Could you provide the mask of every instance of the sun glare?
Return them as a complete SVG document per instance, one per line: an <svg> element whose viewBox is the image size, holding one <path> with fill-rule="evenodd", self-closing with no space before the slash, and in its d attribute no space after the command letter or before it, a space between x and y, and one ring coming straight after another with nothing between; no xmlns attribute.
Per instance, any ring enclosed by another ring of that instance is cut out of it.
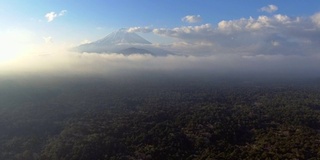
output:
<svg viewBox="0 0 320 160"><path fill-rule="evenodd" d="M9 43L5 43L5 45L1 46L0 51L0 62L7 62L13 60L18 57L18 56L23 54L23 53L28 51L27 47L23 45L19 44Z"/></svg>
<svg viewBox="0 0 320 160"><path fill-rule="evenodd" d="M11 61L15 59L21 55L25 54L31 51L33 42L34 40L32 33L26 30L22 29L17 29L13 28L15 29L9 29L2 32L0 32L0 45L1 43L0 50L0 63L5 63Z"/></svg>

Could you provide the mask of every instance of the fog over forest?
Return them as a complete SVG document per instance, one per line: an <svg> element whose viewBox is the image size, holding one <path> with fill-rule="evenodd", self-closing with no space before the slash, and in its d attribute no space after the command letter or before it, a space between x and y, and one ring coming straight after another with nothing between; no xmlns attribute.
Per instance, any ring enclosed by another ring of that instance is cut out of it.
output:
<svg viewBox="0 0 320 160"><path fill-rule="evenodd" d="M3 76L10 75L28 74L45 76L56 75L76 75L109 76L123 74L131 74L143 72L174 72L191 75L200 73L221 76L245 78L246 77L249 81L251 76L255 77L258 76L274 78L312 78L317 78L319 75L320 67L319 58L315 56L285 56L279 55L267 56L263 55L253 56L242 56L230 54L226 55L222 54L211 56L190 56L170 55L163 57L157 57L149 55L135 54L126 56L121 54L77 53L71 52L62 52L43 55L29 55L2 65L0 69Z"/></svg>

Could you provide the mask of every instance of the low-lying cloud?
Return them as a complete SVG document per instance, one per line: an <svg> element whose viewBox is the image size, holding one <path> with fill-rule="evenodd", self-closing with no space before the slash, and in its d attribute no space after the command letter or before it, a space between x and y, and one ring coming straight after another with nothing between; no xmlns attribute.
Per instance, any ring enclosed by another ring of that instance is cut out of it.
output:
<svg viewBox="0 0 320 160"><path fill-rule="evenodd" d="M135 54L127 56L115 53L111 54L85 53L80 54L71 52L66 52L64 53L60 53L44 55L35 55L22 58L8 64L0 64L1 69L0 70L1 73L16 74L22 73L27 74L52 75L90 75L109 76L128 73L133 74L136 72L178 72L192 74L197 74L200 70L202 73L222 75L260 75L278 77L276 76L301 77L316 77L320 70L319 56L298 56L292 55L288 56L280 55L259 55L247 56L226 54L228 55L194 56L177 56L171 55L164 57L156 57L149 55Z"/></svg>

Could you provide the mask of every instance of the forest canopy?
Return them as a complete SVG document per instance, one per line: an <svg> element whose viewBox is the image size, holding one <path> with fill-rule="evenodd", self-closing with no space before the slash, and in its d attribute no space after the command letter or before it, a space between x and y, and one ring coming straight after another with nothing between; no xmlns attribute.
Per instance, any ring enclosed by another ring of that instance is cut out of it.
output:
<svg viewBox="0 0 320 160"><path fill-rule="evenodd" d="M251 81L229 78L219 79L197 76L187 79L183 76L148 75L141 78L140 75L118 78L69 77L62 80L56 77L38 80L1 78L0 95L0 151L0 159L40 159L65 160L104 159L272 159L315 159L320 156L319 148L320 144L320 89L317 80L311 81L271 81Z"/></svg>

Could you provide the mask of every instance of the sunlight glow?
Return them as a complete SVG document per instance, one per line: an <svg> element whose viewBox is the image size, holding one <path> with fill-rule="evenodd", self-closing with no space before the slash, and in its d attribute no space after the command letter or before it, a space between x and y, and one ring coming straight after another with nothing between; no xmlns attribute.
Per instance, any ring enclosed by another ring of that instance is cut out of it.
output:
<svg viewBox="0 0 320 160"><path fill-rule="evenodd" d="M4 62L9 61L15 58L20 54L22 54L23 51L25 47L14 44L6 44L3 46L1 46L0 51L0 62Z"/></svg>
<svg viewBox="0 0 320 160"><path fill-rule="evenodd" d="M4 63L12 60L20 56L21 55L29 53L33 47L32 40L33 42L32 36L28 31L16 29L12 29L14 30L8 30L2 33L0 33L0 45L1 43L0 50L0 63Z"/></svg>
<svg viewBox="0 0 320 160"><path fill-rule="evenodd" d="M0 63L4 63L12 61L18 58L27 54L30 54L33 50L34 52L34 45L30 44L25 44L18 42L7 41L7 42L0 41L1 44L5 44L4 45L0 47Z"/></svg>

